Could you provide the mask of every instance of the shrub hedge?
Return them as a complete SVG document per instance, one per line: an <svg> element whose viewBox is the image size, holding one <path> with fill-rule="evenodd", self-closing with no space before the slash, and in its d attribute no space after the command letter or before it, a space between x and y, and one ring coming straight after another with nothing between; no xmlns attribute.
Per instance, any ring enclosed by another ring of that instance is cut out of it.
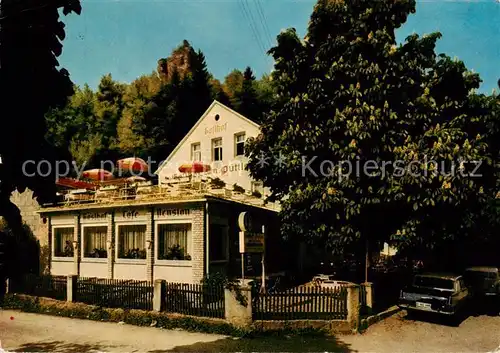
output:
<svg viewBox="0 0 500 353"><path fill-rule="evenodd" d="M5 299L3 307L7 309L14 309L24 311L22 312L45 314L70 318L87 319L96 321L119 322L139 326L152 326L160 328L171 329L177 328L193 332L200 332L218 334L240 337L248 335L251 331L239 329L220 319L207 319L191 317L180 315L139 310L119 309L106 308L90 305L53 300L53 299L34 297L18 294L8 294Z"/></svg>
<svg viewBox="0 0 500 353"><path fill-rule="evenodd" d="M266 336L298 335L303 336L326 336L329 332L319 328L293 328L287 325L281 329L264 329L258 326L247 330L238 328L226 322L222 319L200 318L168 313L138 310L105 308L97 306L80 303L61 301L53 299L17 294L7 294L2 308L18 310L25 312L50 315L70 318L85 319L96 321L115 322L123 322L127 324L139 326L149 326L167 329L181 329L192 332L199 332L241 337L254 338Z"/></svg>

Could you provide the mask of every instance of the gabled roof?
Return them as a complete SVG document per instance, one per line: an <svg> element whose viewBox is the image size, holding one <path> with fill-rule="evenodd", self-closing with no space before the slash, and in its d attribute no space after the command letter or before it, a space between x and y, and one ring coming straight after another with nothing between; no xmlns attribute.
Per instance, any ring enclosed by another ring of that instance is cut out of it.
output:
<svg viewBox="0 0 500 353"><path fill-rule="evenodd" d="M252 125L260 129L260 125L247 118L230 108L221 103L216 100L215 99L212 103L203 114L193 127L189 131L168 156L157 169L154 174L158 174L161 169L169 162L173 155L177 152L180 147L189 137L196 129L201 123L201 122L210 112L216 105L239 117L239 118Z"/></svg>

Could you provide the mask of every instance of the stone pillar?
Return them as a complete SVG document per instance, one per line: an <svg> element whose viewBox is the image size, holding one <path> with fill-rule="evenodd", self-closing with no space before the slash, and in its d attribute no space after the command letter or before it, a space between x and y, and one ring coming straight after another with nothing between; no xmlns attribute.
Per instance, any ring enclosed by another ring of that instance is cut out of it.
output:
<svg viewBox="0 0 500 353"><path fill-rule="evenodd" d="M73 274L75 275L79 275L80 262L81 258L81 245L80 247L81 241L81 234L79 215L75 215L77 216L74 216L74 222L75 228L73 245L74 247L74 257L73 255L74 263L74 267Z"/></svg>
<svg viewBox="0 0 500 353"><path fill-rule="evenodd" d="M192 227L192 254L190 254L192 259L192 283L199 283L203 279L205 272L205 235L205 229L206 225L203 208L199 207L201 208L192 209L193 216Z"/></svg>
<svg viewBox="0 0 500 353"><path fill-rule="evenodd" d="M153 310L159 312L163 310L164 308L164 301L166 293L166 281L157 279L154 283L153 305Z"/></svg>
<svg viewBox="0 0 500 353"><path fill-rule="evenodd" d="M77 280L78 276L74 275L70 275L68 276L67 277L67 300L68 302L72 302L75 301L76 297L77 284Z"/></svg>
<svg viewBox="0 0 500 353"><path fill-rule="evenodd" d="M252 324L252 300L251 281L246 281L240 285L240 291L243 298L246 303L241 303L237 297L237 293L233 290L225 289L225 319L231 324L237 327L244 328L249 328Z"/></svg>
<svg viewBox="0 0 500 353"><path fill-rule="evenodd" d="M360 318L360 302L359 298L360 294L360 290L359 285L351 285L347 287L347 309L348 311L347 316L347 320L350 326L353 331L357 331L359 326Z"/></svg>
<svg viewBox="0 0 500 353"><path fill-rule="evenodd" d="M146 277L148 281L153 281L153 275L154 253L154 238L153 234L154 232L154 228L153 224L154 212L152 208L148 214L148 219L146 229L146 258Z"/></svg>
<svg viewBox="0 0 500 353"><path fill-rule="evenodd" d="M371 314L373 311L373 284L370 282L366 282L362 284L365 288L366 298L366 310L367 314Z"/></svg>
<svg viewBox="0 0 500 353"><path fill-rule="evenodd" d="M115 248L114 243L115 245L114 226L114 212L112 211L107 214L107 256L108 278L113 280L114 272L113 274L114 268Z"/></svg>

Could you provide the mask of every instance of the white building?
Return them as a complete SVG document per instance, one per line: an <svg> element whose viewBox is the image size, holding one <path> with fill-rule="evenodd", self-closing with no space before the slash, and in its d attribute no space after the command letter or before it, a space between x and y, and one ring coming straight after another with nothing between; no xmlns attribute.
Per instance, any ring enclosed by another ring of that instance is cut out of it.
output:
<svg viewBox="0 0 500 353"><path fill-rule="evenodd" d="M198 283L208 273L222 272L232 276L241 276L242 262L239 218L244 211L251 215L251 233L260 232L265 225L265 248L253 254L248 253L244 263L245 276L257 274L261 269L262 251L266 253L266 273L281 270L296 258L284 244L279 233L278 208L256 195L247 195L229 190L236 184L248 191L257 191L263 195L262 184L253 180L245 169L247 159L244 155L244 143L250 137L255 137L261 132L258 125L218 102L214 102L156 172L159 177L159 186L145 186L146 192L142 193L137 185L134 193L120 193L116 196L99 196L106 187L90 193L82 201L47 206L38 211L43 219L40 235L41 240L50 250L48 271L54 275L78 275L82 277L147 280L163 279L171 282ZM211 169L203 177L219 178L226 183L226 190L211 186L196 188L193 183L171 183L175 176L182 176L178 166L194 162L210 165Z"/></svg>
<svg viewBox="0 0 500 353"><path fill-rule="evenodd" d="M244 156L244 146L247 139L253 137L257 137L260 132L260 126L231 109L218 102L214 101L198 121L161 165L156 172L158 176L160 186L166 184L173 178L184 176L179 170L180 165L198 162L210 166L210 170L203 175L212 178L218 178L225 182L227 188L233 188L235 184L250 192L258 191L261 195L267 194L267 190L263 190L262 182L253 180L246 169L248 158Z"/></svg>

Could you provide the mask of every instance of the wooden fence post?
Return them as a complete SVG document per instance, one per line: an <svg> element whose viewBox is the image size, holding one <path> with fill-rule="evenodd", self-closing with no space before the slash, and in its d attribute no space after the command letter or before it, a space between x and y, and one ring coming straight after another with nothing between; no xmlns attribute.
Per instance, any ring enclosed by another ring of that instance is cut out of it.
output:
<svg viewBox="0 0 500 353"><path fill-rule="evenodd" d="M348 311L347 316L347 320L350 326L353 331L357 331L359 327L360 317L360 289L359 285L351 285L347 287L347 309Z"/></svg>
<svg viewBox="0 0 500 353"><path fill-rule="evenodd" d="M157 312L164 310L164 303L166 291L166 282L167 281L158 279L154 281L153 302L153 310Z"/></svg>
<svg viewBox="0 0 500 353"><path fill-rule="evenodd" d="M370 315L373 311L373 283L369 282L368 282L361 284L364 286L366 295L366 304L365 302L366 309L366 313Z"/></svg>
<svg viewBox="0 0 500 353"><path fill-rule="evenodd" d="M71 302L75 301L76 297L77 284L77 280L78 276L74 275L68 275L67 278L67 302Z"/></svg>

